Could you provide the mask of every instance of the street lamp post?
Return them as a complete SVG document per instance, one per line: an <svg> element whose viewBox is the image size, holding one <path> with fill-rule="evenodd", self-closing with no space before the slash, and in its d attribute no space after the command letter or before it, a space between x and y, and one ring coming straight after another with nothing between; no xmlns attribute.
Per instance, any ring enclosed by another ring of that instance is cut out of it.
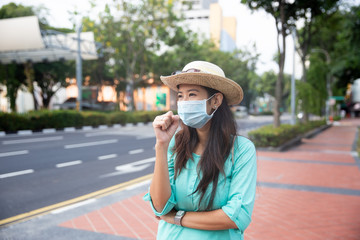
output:
<svg viewBox="0 0 360 240"><path fill-rule="evenodd" d="M80 22L79 25L77 29L77 49L76 68L76 78L78 89L78 93L76 105L77 110L80 111L82 110L82 66L81 47L81 37L82 25Z"/></svg>
<svg viewBox="0 0 360 240"><path fill-rule="evenodd" d="M327 93L328 97L326 101L326 121L330 120L329 119L330 113L330 100L332 97L332 93L330 83L330 79L331 75L330 74L330 70L327 71L326 80L326 85ZM312 49L311 52L319 52L324 54L326 58L326 62L328 67L330 66L331 60L329 53L325 50L324 49L316 48L317 49Z"/></svg>
<svg viewBox="0 0 360 240"><path fill-rule="evenodd" d="M296 124L295 107L295 100L296 96L295 91L295 62L296 44L296 29L294 28L292 32L293 40L294 44L293 55L293 70L291 80L291 124L294 125Z"/></svg>

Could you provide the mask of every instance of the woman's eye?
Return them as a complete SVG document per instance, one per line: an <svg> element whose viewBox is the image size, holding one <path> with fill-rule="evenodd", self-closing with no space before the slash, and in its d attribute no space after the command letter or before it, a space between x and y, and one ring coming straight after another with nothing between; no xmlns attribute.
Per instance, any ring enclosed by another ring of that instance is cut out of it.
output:
<svg viewBox="0 0 360 240"><path fill-rule="evenodd" d="M182 98L182 95L178 95L178 99Z"/></svg>
<svg viewBox="0 0 360 240"><path fill-rule="evenodd" d="M192 93L190 93L189 96L191 97L192 96L196 96L196 94Z"/></svg>

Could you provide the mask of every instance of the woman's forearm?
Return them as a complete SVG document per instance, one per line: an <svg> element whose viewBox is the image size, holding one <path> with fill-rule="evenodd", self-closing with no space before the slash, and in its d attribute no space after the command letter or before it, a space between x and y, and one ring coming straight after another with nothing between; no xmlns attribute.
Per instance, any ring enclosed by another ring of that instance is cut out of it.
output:
<svg viewBox="0 0 360 240"><path fill-rule="evenodd" d="M203 212L187 212L184 217L183 217L181 222L182 226L190 228L205 230L216 230L235 229L237 228L236 224L228 217L222 209L221 209L216 210Z"/></svg>
<svg viewBox="0 0 360 240"><path fill-rule="evenodd" d="M156 158L153 177L150 187L150 193L152 201L154 207L158 212L162 212L162 211L171 195L171 189L170 185L167 158L167 146L162 144L157 143L155 147L156 154Z"/></svg>
<svg viewBox="0 0 360 240"><path fill-rule="evenodd" d="M217 210L202 212L186 212L184 216L181 221L181 225L184 227L197 229L204 230L217 230L236 229L238 228L236 224L228 217L222 209L217 209ZM166 215L159 217L163 220L171 224L175 224L174 219L176 213L175 209Z"/></svg>

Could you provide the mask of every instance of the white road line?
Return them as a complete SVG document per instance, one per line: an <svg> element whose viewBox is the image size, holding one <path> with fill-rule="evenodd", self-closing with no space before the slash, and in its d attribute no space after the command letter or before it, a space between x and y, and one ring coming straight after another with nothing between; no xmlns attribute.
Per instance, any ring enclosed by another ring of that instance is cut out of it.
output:
<svg viewBox="0 0 360 240"><path fill-rule="evenodd" d="M17 176L27 174L33 173L35 171L32 169L29 169L25 170L14 172L3 174L0 175L0 179L5 178Z"/></svg>
<svg viewBox="0 0 360 240"><path fill-rule="evenodd" d="M119 141L116 139L112 139L110 140L99 141L93 142L82 143L78 144L66 145L63 147L66 149L78 148L83 147L94 146L108 144L115 143Z"/></svg>
<svg viewBox="0 0 360 240"><path fill-rule="evenodd" d="M127 153L131 155L133 154L136 154L144 152L144 149L134 149L136 150L132 150Z"/></svg>
<svg viewBox="0 0 360 240"><path fill-rule="evenodd" d="M156 158L155 157L151 157L151 158L144 159L139 161L133 162L115 167L116 172L105 174L98 177L101 178L111 177L124 174L141 171L147 168L151 165L152 162L155 162Z"/></svg>
<svg viewBox="0 0 360 240"><path fill-rule="evenodd" d="M99 160L104 160L114 158L118 157L117 156L117 154L110 154L108 155L99 156L98 159Z"/></svg>
<svg viewBox="0 0 360 240"><path fill-rule="evenodd" d="M84 201L73 204L62 208L51 211L51 214L58 214L75 208L86 205L92 203L96 201L96 199L92 198L94 199L89 199Z"/></svg>
<svg viewBox="0 0 360 240"><path fill-rule="evenodd" d="M16 144L27 143L42 142L53 141L62 140L63 138L63 136L54 136L56 137L51 137L33 138L23 139L17 140L13 140L3 141L4 146L5 145Z"/></svg>
<svg viewBox="0 0 360 240"><path fill-rule="evenodd" d="M156 158L157 157L153 157L149 158L138 161L131 163L134 165L139 165L152 162L155 162Z"/></svg>
<svg viewBox="0 0 360 240"><path fill-rule="evenodd" d="M0 157L4 157L13 156L27 154L30 152L27 150L21 150L23 151L18 151L8 152L0 153Z"/></svg>
<svg viewBox="0 0 360 240"><path fill-rule="evenodd" d="M57 169L58 168L67 167L69 166L81 164L82 162L81 160L77 160L75 161L67 162L56 164Z"/></svg>

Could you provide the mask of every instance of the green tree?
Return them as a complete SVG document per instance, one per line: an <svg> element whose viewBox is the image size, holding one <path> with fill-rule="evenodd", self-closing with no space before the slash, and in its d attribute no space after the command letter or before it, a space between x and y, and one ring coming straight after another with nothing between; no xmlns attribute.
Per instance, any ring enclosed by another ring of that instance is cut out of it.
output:
<svg viewBox="0 0 360 240"><path fill-rule="evenodd" d="M202 60L212 62L216 64L222 68L226 74L226 76L238 83L242 86L245 96L242 104L249 107L251 100L255 97L255 93L250 90L250 83L256 75L254 71L258 55L256 53L252 53L245 51L238 50L231 53L227 52L223 52L216 48L214 44L209 40L200 41L196 33L179 28L173 43L175 44L172 48L156 58L158 59L154 61L154 68L153 70L157 80L159 75L169 75L176 70L179 70L188 63L195 60Z"/></svg>
<svg viewBox="0 0 360 240"><path fill-rule="evenodd" d="M277 75L273 70L265 72L259 77L258 77L252 82L250 87L255 90L257 95L260 96L264 96L265 93L270 95L274 97L276 92L276 87L275 89L277 79ZM288 104L287 99L288 99L290 95L291 85L291 76L287 74L284 74L284 84L283 93L280 105L281 108L284 109L288 108Z"/></svg>
<svg viewBox="0 0 360 240"><path fill-rule="evenodd" d="M300 30L296 29L297 41L297 45L296 49L300 57L302 65L303 74L301 80L306 83L307 81L307 73L306 62L308 59L309 54L311 50L311 44L313 36L318 31L321 26L314 24L316 18L328 19L332 14L338 10L338 4L339 0L316 0L312 1L295 1L296 16L295 20L298 19L303 19L303 26ZM308 121L309 112L312 107L316 105L310 104L314 100L306 98L303 98L301 102L303 106L301 107L304 113L304 122ZM316 96L314 95L305 94L303 97L308 96ZM307 83L299 86L307 86ZM302 92L299 94L304 94Z"/></svg>
<svg viewBox="0 0 360 240"><path fill-rule="evenodd" d="M16 112L16 103L17 93L18 91L25 83L24 66L19 64L10 64L6 65L0 65L0 80L6 87L7 92L7 96L10 102L10 108L12 112Z"/></svg>
<svg viewBox="0 0 360 240"><path fill-rule="evenodd" d="M341 10L342 20L340 23L340 30L337 36L337 40L334 45L334 53L331 58L334 58L333 64L333 74L337 79L333 90L342 90L343 96L347 84L352 83L354 79L360 78L360 6L354 6L349 9Z"/></svg>
<svg viewBox="0 0 360 240"><path fill-rule="evenodd" d="M95 67L100 73L98 76L100 81L106 76L112 76L118 80L124 79L129 96L133 95L134 86L144 80L141 77L151 72L154 53L160 50L161 47L165 47L168 42L167 38L171 37L172 33L177 31L175 23L178 19L172 11L173 6L165 1L159 0L144 0L133 2L121 0L115 0L113 3L105 6L104 12L99 15L99 24L95 24L94 20L86 19L85 29L96 29L97 40L103 43L106 50L101 63L97 63ZM134 99L131 96L130 108L135 110ZM109 71L105 71L107 66L110 66Z"/></svg>
<svg viewBox="0 0 360 240"><path fill-rule="evenodd" d="M255 10L262 9L273 16L277 32L277 61L279 68L279 72L277 78L275 92L274 115L274 127L280 127L280 111L281 103L283 95L284 73L284 69L286 49L286 36L289 35L291 28L295 18L295 4L288 3L284 0L278 0L274 1L270 0L241 0L241 2L247 5L250 9Z"/></svg>
<svg viewBox="0 0 360 240"><path fill-rule="evenodd" d="M360 28L360 6L354 6L352 7L343 7L327 17L317 17L313 23L313 27L319 30L313 34L311 48L321 50L320 52L312 53L310 57L310 66L308 72L308 81L318 92L315 96L320 99L324 107L325 101L329 95L326 91L326 83L328 80L334 96L335 95L345 96L347 84L360 77ZM325 58L327 53L329 59Z"/></svg>
<svg viewBox="0 0 360 240"><path fill-rule="evenodd" d="M58 62L48 63L47 62L39 63L34 64L34 71L35 69L34 75L38 86L41 90L40 94L42 99L42 107L48 109L49 105L51 99L60 88L67 86L66 80L65 82L66 77L70 77L75 75L74 70L74 66L73 62L69 61L64 62L63 60Z"/></svg>

